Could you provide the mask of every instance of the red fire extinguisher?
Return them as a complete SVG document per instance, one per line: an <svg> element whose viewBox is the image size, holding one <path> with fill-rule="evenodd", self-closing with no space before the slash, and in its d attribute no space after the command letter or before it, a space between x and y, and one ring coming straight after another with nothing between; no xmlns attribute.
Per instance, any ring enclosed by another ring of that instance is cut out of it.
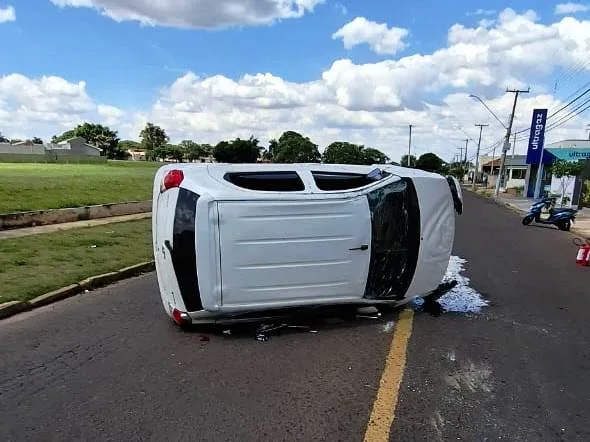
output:
<svg viewBox="0 0 590 442"><path fill-rule="evenodd" d="M574 241L575 244L579 246L578 252L576 258L576 264L583 266L590 266L590 241L584 241L576 238Z"/></svg>

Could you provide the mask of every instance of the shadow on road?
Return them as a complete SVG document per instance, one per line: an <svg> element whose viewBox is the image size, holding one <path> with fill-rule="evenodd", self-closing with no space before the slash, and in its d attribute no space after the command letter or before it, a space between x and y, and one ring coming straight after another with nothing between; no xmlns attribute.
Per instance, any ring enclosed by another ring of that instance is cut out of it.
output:
<svg viewBox="0 0 590 442"><path fill-rule="evenodd" d="M219 338L236 340L245 339L255 339L259 341L269 341L271 337L304 333L318 333L334 329L351 329L370 326L380 323L385 325L395 320L403 307L391 308L385 308L380 311L373 307L352 308L348 307L338 307L334 308L310 309L288 313L277 313L271 317L267 316L263 318L240 318L214 324L193 325L182 327L183 332L200 335L200 340L206 342L213 338Z"/></svg>

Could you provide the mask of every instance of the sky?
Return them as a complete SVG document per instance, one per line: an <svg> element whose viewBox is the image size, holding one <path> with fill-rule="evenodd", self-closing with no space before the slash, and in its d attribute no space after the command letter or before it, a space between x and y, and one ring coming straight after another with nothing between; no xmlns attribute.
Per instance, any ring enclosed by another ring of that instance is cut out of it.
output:
<svg viewBox="0 0 590 442"><path fill-rule="evenodd" d="M514 125L516 132L529 127L534 108L547 108L551 114L590 87L590 4L558 1L389 0L0 0L0 133L10 138L49 138L85 121L106 124L124 139L138 140L141 128L149 121L164 128L174 143L185 139L214 144L225 139L255 136L263 146L287 129L309 136L322 150L332 141L348 141L380 149L395 161L408 151L408 125L412 123L412 154L434 152L450 162L468 140L468 158L474 156L479 132L476 123L489 124L483 131L481 153L487 153L502 139L505 129L471 94L479 96L506 126L514 98L506 89L531 89L519 97ZM561 123L547 133L547 143L568 138L587 138L588 112L578 115L568 112L589 96L554 115L552 122ZM526 153L527 132L517 135L516 153Z"/></svg>

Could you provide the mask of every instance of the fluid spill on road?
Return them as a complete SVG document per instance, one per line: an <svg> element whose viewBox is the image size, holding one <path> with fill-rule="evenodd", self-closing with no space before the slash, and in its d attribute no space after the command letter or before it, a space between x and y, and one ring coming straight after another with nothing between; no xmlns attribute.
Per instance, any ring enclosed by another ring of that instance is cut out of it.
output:
<svg viewBox="0 0 590 442"><path fill-rule="evenodd" d="M457 281L457 285L444 295L437 300L437 302L444 312L471 313L480 313L482 308L490 305L482 296L482 295L470 286L470 279L461 273L464 272L466 260L456 256L451 256L446 273L442 282L448 282L453 280ZM424 306L424 300L420 298L416 298L413 302L414 309L422 310Z"/></svg>

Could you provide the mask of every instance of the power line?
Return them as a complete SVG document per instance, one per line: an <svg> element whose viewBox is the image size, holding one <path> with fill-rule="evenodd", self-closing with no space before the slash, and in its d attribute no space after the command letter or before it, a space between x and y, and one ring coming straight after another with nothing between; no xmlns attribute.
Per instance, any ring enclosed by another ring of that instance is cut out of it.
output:
<svg viewBox="0 0 590 442"><path fill-rule="evenodd" d="M566 109L580 99L589 93L590 93L590 88L587 88L586 90L554 112L547 117L547 122ZM530 132L530 127L514 132L518 135ZM576 109L579 109L589 102L587 99L583 104L572 111L574 113ZM525 138L521 138L518 140L527 139ZM584 86L590 85L590 82Z"/></svg>

